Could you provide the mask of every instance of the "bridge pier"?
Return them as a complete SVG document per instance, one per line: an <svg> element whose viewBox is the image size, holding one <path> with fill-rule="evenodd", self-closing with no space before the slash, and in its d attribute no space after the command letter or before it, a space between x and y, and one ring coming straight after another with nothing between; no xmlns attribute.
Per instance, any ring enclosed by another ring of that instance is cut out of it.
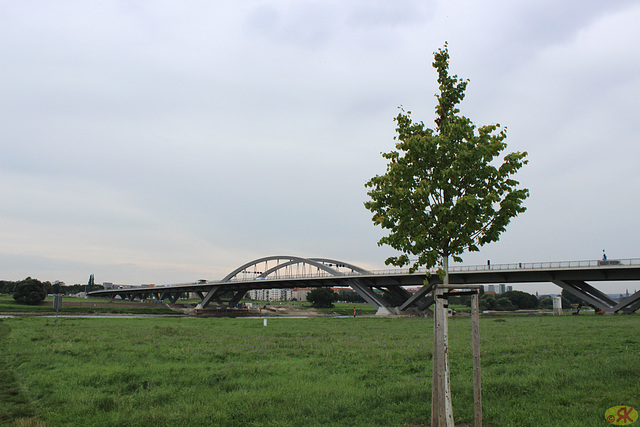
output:
<svg viewBox="0 0 640 427"><path fill-rule="evenodd" d="M402 311L407 310L406 309L415 304L421 303L422 306L421 310L433 315L433 311L429 307L436 301L432 292L436 283L428 283L423 286L415 293L408 298L399 308Z"/></svg>
<svg viewBox="0 0 640 427"><path fill-rule="evenodd" d="M625 309L624 307L623 310L625 313L633 313L637 310L640 309L640 291L638 291L628 298L622 301L625 305ZM634 301L629 301L628 305L627 302L628 300L632 300Z"/></svg>
<svg viewBox="0 0 640 427"><path fill-rule="evenodd" d="M201 300L195 309L200 310L206 308L212 301L216 301L221 306L227 305L229 307L235 307L245 295L247 293L247 289L243 287L234 291L225 290L221 287L212 288L205 296L202 292L197 292L197 294ZM221 300L224 295L230 295L228 301Z"/></svg>
<svg viewBox="0 0 640 427"><path fill-rule="evenodd" d="M398 307L397 307L380 306L376 312L376 316L384 316L397 315L401 314L401 313Z"/></svg>
<svg viewBox="0 0 640 427"><path fill-rule="evenodd" d="M605 294L594 287L583 281L579 280L554 280L553 283L570 293L580 298L589 304L609 314L621 311L628 313L632 313L640 307L640 291L639 291L617 303Z"/></svg>
<svg viewBox="0 0 640 427"><path fill-rule="evenodd" d="M371 286L369 286L359 279L349 280L350 287L368 303L378 309L376 315L389 315L393 307L388 302L376 295Z"/></svg>
<svg viewBox="0 0 640 427"><path fill-rule="evenodd" d="M382 316L399 315L411 305L415 306L418 311L432 313L428 306L434 301L431 296L431 303L427 300L414 299L407 305L407 301L412 298L411 294L403 288L395 287L377 288L394 296L405 303L399 306L395 306L374 292L374 286L368 284L362 279L349 280L349 286L368 303L377 309L376 316Z"/></svg>

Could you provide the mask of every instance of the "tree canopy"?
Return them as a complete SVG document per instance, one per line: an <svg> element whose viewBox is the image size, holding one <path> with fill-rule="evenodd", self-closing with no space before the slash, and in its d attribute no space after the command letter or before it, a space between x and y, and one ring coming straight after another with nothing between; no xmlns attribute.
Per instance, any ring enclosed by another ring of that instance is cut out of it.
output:
<svg viewBox="0 0 640 427"><path fill-rule="evenodd" d="M38 305L46 298L47 292L43 283L36 279L32 279L31 277L27 277L27 278L17 283L14 292L13 297L19 304Z"/></svg>
<svg viewBox="0 0 640 427"><path fill-rule="evenodd" d="M469 118L461 115L457 106L464 98L468 81L449 74L449 53L446 45L434 53L433 67L437 70L439 87L437 97L435 129L426 128L423 122L413 122L410 111L402 109L395 119L397 125L396 150L381 155L388 160L386 173L374 177L366 183L370 200L365 202L365 207L373 213L372 219L375 224L390 232L377 243L389 245L403 254L386 259L387 264L410 267L412 272L421 266L432 267L451 257L459 262L464 251L478 251L481 245L497 240L512 218L526 209L523 204L529 193L527 189L516 188L519 183L511 177L527 162L525 152L513 152L502 156L506 146L506 130L497 124L476 127Z"/></svg>
<svg viewBox="0 0 640 427"><path fill-rule="evenodd" d="M315 288L307 294L307 301L312 303L313 308L332 308L334 303L337 299L338 295L330 288Z"/></svg>
<svg viewBox="0 0 640 427"><path fill-rule="evenodd" d="M479 305L481 310L488 310L511 311L522 309L534 309L538 308L539 302L537 296L521 291L514 290L516 291L510 291L500 294L486 293L480 297Z"/></svg>
<svg viewBox="0 0 640 427"><path fill-rule="evenodd" d="M538 308L539 302L538 298L534 295L522 291L514 290L512 291L508 291L502 294L501 293L501 297L505 297L509 299L517 309L534 309Z"/></svg>

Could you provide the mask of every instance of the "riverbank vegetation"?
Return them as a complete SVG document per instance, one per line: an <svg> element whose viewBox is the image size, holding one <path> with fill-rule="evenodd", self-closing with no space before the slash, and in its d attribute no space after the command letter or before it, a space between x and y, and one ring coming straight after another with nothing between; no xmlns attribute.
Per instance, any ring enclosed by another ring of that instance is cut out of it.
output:
<svg viewBox="0 0 640 427"><path fill-rule="evenodd" d="M371 426L426 426L430 417L432 319L419 318L381 318L369 317L292 319L272 318L265 327L262 319L189 318L99 319L60 318L56 326L54 318L21 317L0 320L0 390L0 422L4 425L69 425L73 426L154 425L296 426L301 425ZM481 317L484 426L603 426L605 409L618 405L640 406L637 383L632 380L640 375L640 348L637 316L519 316ZM470 317L453 317L450 322L450 359L454 415L457 423L473 423L473 401Z"/></svg>

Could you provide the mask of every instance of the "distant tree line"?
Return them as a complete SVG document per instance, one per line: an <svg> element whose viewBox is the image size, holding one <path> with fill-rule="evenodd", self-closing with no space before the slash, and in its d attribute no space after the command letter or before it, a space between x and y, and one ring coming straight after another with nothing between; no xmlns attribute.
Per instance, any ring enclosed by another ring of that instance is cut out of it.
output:
<svg viewBox="0 0 640 427"><path fill-rule="evenodd" d="M6 281L4 280L0 281L0 293L7 294L14 294L18 285L27 282L33 283L34 282L41 286L46 293L45 295L53 292L53 285L48 281L42 282L36 279L32 279L31 277L27 277L27 278L21 281L13 282L15 281Z"/></svg>
<svg viewBox="0 0 640 427"><path fill-rule="evenodd" d="M514 290L505 292L501 294L487 293L481 293L479 304L480 310L505 311L542 309L551 309L553 306L553 298L548 295L543 296L540 298L534 295L521 291ZM579 297L573 295L563 290L561 296L563 308L570 308L573 304L577 304L582 301ZM471 296L451 296L449 300L451 304L467 305L471 305Z"/></svg>
<svg viewBox="0 0 640 427"><path fill-rule="evenodd" d="M545 309L550 309L554 306L552 296L546 295L539 299L536 295L530 294L522 291L514 290L498 294L481 292L479 304L481 310L504 311ZM355 302L365 302L356 292L349 292L343 291L336 293L329 288L316 288L307 295L307 301L311 302L314 307L332 307L334 302L338 301ZM562 304L563 308L570 308L572 304L577 304L582 300L579 298L562 290ZM452 304L464 305L471 306L471 296L464 295L462 296L450 296L449 301ZM395 306L402 304L403 300L397 296L389 293L384 293L383 298Z"/></svg>
<svg viewBox="0 0 640 427"><path fill-rule="evenodd" d="M36 279L31 279L30 277L24 280L36 280L42 285L47 295L48 294L55 294L72 295L77 294L86 290L89 292L96 290L100 290L104 288L102 285L91 285L91 286L82 284L66 285L59 282L52 283L48 281L42 282ZM20 281L16 282L14 281L0 280L0 294L13 294L15 291L18 284L25 281Z"/></svg>
<svg viewBox="0 0 640 427"><path fill-rule="evenodd" d="M338 292L337 301L352 303L364 303L366 302L357 292L353 291L347 291L341 290L343 291Z"/></svg>

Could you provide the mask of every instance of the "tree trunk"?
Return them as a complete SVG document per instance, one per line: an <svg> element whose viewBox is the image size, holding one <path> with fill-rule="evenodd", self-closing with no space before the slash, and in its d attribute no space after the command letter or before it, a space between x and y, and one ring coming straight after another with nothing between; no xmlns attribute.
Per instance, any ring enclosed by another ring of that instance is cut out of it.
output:
<svg viewBox="0 0 640 427"><path fill-rule="evenodd" d="M443 286L437 286L434 291L435 295L434 333L433 346L432 402L432 414L431 423L432 427L454 427L451 399L450 382L448 355L448 304L446 298L443 294L448 291L449 280L448 269L448 256L443 257L443 267L445 274Z"/></svg>

